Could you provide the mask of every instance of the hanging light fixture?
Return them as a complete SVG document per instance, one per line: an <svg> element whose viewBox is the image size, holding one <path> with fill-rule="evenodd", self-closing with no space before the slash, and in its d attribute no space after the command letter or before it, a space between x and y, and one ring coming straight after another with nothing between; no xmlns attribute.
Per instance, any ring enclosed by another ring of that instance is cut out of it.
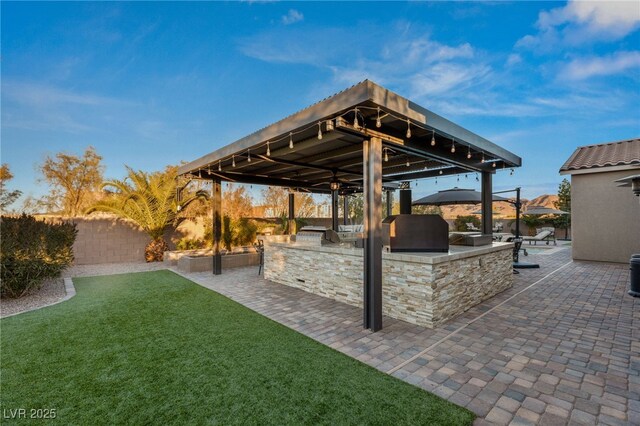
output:
<svg viewBox="0 0 640 426"><path fill-rule="evenodd" d="M318 130L318 137L317 135L318 140L322 140L323 135L322 134L322 130L321 123L319 120L318 125L319 129Z"/></svg>
<svg viewBox="0 0 640 426"><path fill-rule="evenodd" d="M202 178L201 169L199 169L198 172L198 177L201 178Z"/></svg>
<svg viewBox="0 0 640 426"><path fill-rule="evenodd" d="M340 187L340 183L334 175L334 177L330 183L330 189L333 191L337 191Z"/></svg>
<svg viewBox="0 0 640 426"><path fill-rule="evenodd" d="M484 152L482 154L481 163L485 163L485 159Z"/></svg>
<svg viewBox="0 0 640 426"><path fill-rule="evenodd" d="M439 174L442 175L443 174L443 170L439 170Z"/></svg>
<svg viewBox="0 0 640 426"><path fill-rule="evenodd" d="M466 157L467 159L471 159L472 155L471 154L470 145L468 148L468 152Z"/></svg>
<svg viewBox="0 0 640 426"><path fill-rule="evenodd" d="M498 162L494 161L492 164L492 167L495 168L496 168L496 163Z"/></svg>
<svg viewBox="0 0 640 426"><path fill-rule="evenodd" d="M236 167L235 159L235 155L233 155L232 158L232 167L236 168L234 167Z"/></svg>
<svg viewBox="0 0 640 426"><path fill-rule="evenodd" d="M455 145L455 141L453 138L452 140L451 153L455 153L456 150Z"/></svg>
<svg viewBox="0 0 640 426"><path fill-rule="evenodd" d="M384 150L384 161L387 162L389 161L388 153L388 149L386 147Z"/></svg>
<svg viewBox="0 0 640 426"><path fill-rule="evenodd" d="M269 157L271 155L270 146L270 141L267 141L267 146L266 155Z"/></svg>
<svg viewBox="0 0 640 426"><path fill-rule="evenodd" d="M251 158L250 149L248 149L247 152L247 162L251 163L249 162L251 162Z"/></svg>
<svg viewBox="0 0 640 426"><path fill-rule="evenodd" d="M221 164L221 160L219 160L218 169L219 173L220 172L222 171Z"/></svg>
<svg viewBox="0 0 640 426"><path fill-rule="evenodd" d="M354 113L354 121L353 126L355 129L359 129L360 126L358 120L358 110L359 109L355 108Z"/></svg>
<svg viewBox="0 0 640 426"><path fill-rule="evenodd" d="M407 119L407 129L406 136L407 138L411 138L411 132L410 121L411 120Z"/></svg>
<svg viewBox="0 0 640 426"><path fill-rule="evenodd" d="M436 145L435 134L435 130L433 130L432 133L431 146L435 146Z"/></svg>
<svg viewBox="0 0 640 426"><path fill-rule="evenodd" d="M289 148L292 149L293 149L294 146L292 137L292 133L291 131L289 137L290 135Z"/></svg>
<svg viewBox="0 0 640 426"><path fill-rule="evenodd" d="M410 167L411 163L410 162L409 157L407 157L406 164L407 167Z"/></svg>
<svg viewBox="0 0 640 426"><path fill-rule="evenodd" d="M377 107L377 112L376 127L378 128L382 127L381 126L380 107Z"/></svg>

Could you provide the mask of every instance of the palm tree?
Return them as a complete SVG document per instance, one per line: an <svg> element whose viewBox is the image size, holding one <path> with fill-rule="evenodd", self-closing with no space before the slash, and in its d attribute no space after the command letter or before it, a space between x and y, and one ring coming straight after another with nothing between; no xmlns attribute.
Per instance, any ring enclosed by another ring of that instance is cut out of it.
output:
<svg viewBox="0 0 640 426"><path fill-rule="evenodd" d="M176 183L177 171L176 167L169 167L163 172L146 173L142 171L135 171L127 166L128 174L124 180L111 180L103 183L103 189L108 189L111 193L104 199L94 204L86 213L98 211L108 212L135 222L153 239L145 248L145 258L147 262L162 261L164 252L168 250L168 245L164 238L164 230L169 226L176 226L186 217L178 215L180 211L196 200L207 199L205 191L190 192L183 200L178 200L176 196L177 182Z"/></svg>

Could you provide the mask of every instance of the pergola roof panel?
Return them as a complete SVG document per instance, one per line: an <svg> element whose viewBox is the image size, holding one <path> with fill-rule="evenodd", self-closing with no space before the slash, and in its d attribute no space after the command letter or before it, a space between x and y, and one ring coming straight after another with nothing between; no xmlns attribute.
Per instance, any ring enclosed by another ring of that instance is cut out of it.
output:
<svg viewBox="0 0 640 426"><path fill-rule="evenodd" d="M481 137L370 81L366 80L211 153L179 168L179 174L202 175L248 183L282 184L326 192L333 177L343 181L362 180L362 141L373 136L382 138L387 159L383 164L384 181L399 181L440 174L458 173L468 171L493 171L498 167L516 167L521 165L520 158ZM429 144L435 134L436 146ZM454 142L457 148L455 153L450 152ZM381 126L377 127L377 117L381 117ZM411 137L407 137L407 127L411 128ZM318 129L322 130L322 139L318 139ZM492 161L484 164L481 158ZM290 138L293 142L293 148L289 147ZM356 115L359 127L355 127Z"/></svg>

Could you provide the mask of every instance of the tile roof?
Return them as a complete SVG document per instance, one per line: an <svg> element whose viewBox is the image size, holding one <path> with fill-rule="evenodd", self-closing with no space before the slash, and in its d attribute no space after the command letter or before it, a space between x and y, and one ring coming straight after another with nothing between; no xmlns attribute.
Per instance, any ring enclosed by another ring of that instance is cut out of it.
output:
<svg viewBox="0 0 640 426"><path fill-rule="evenodd" d="M640 165L640 137L632 139L602 144L584 146L577 148L571 156L560 169L561 172L565 171L624 165Z"/></svg>

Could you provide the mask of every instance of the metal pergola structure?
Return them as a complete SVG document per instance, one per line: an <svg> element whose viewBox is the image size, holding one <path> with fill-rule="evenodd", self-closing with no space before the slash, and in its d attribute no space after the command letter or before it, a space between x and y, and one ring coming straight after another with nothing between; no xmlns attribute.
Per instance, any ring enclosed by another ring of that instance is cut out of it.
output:
<svg viewBox="0 0 640 426"><path fill-rule="evenodd" d="M382 192L401 188L401 205L406 205L407 181L464 173L479 173L482 177L483 232L491 233L492 223L491 208L492 176L497 170L522 166L520 157L432 112L370 81L366 80L226 146L180 167L178 175L211 180L213 184L214 274L221 274L219 244L221 233L221 181L286 187L296 190L332 195L333 227L337 227L338 196L358 192L364 193L364 327L376 331L382 328L382 238L381 232L382 210L374 207L382 204Z"/></svg>

